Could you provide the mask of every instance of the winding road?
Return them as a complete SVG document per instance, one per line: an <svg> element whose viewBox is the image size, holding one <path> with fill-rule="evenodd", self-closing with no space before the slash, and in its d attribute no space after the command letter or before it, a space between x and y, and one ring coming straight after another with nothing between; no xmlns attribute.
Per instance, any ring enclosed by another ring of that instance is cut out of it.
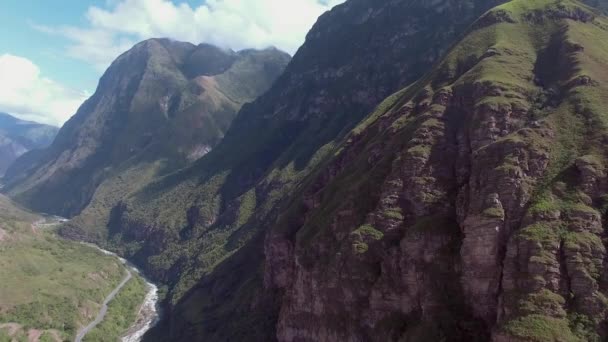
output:
<svg viewBox="0 0 608 342"><path fill-rule="evenodd" d="M86 335L88 333L100 323L102 322L106 314L108 309L108 305L132 277L131 271L126 267L127 274L121 282L106 298L103 303L101 308L98 313L94 321L93 321L79 332L75 338L75 342L81 342Z"/></svg>
<svg viewBox="0 0 608 342"><path fill-rule="evenodd" d="M138 313L138 318L123 337L121 338L122 342L139 342L145 333L158 322L160 316L160 312L157 306L158 300L158 287L142 276L147 285L148 291ZM137 267L114 253L105 250L96 245L82 242L83 244L96 249L104 254L113 256L119 259L124 266L127 273L121 282L105 299L94 321L79 331L74 341L81 342L88 333L103 321L107 313L108 305L116 296L133 276L133 272L141 276L141 274ZM35 232L39 230L44 230L49 228L53 228L68 221L67 219L55 216L41 214L42 218L32 223L32 230Z"/></svg>

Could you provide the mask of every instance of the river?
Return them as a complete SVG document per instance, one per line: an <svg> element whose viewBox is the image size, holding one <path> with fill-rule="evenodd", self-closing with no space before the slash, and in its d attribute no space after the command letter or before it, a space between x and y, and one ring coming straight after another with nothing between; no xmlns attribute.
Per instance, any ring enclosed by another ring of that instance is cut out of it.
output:
<svg viewBox="0 0 608 342"><path fill-rule="evenodd" d="M86 245L96 249L107 255L113 256L120 260L125 267L126 275L118 285L105 299L95 319L82 329L78 333L74 341L81 342L88 333L103 321L108 309L108 305L132 277L134 273L142 277L146 283L148 291L140 308L136 320L121 338L122 342L139 342L147 331L153 327L160 320L160 312L158 302L158 287L147 279L140 271L137 267L125 259L112 252L103 249L96 245L82 242ZM69 220L55 216L43 215L43 219L37 221L32 225L37 229L42 229L54 227Z"/></svg>
<svg viewBox="0 0 608 342"><path fill-rule="evenodd" d="M125 266L129 276L132 272L141 276L146 282L148 289L148 291L138 313L137 318L133 325L128 329L126 333L122 338L122 342L139 342L145 333L157 323L159 319L158 298L158 287L152 283L142 275L138 268L131 263L112 252L102 249L96 245L86 244L99 250L106 255L111 255L119 259ZM125 284L119 284L119 289Z"/></svg>

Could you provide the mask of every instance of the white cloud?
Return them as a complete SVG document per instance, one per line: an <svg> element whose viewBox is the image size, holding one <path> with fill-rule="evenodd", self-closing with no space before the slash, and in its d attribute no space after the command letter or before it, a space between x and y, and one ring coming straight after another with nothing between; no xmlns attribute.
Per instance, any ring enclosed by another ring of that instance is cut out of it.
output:
<svg viewBox="0 0 608 342"><path fill-rule="evenodd" d="M92 63L102 71L120 54L140 40L156 37L165 37L197 44L203 42L237 50L245 48L262 48L274 46L293 54L303 42L307 32L321 14L345 0L208 0L198 7L192 7L185 3L178 3L168 0L113 0L107 2L107 8L93 6L89 8L86 14L88 25L84 27L65 27L53 28L36 26L41 30L62 35L70 39L72 43L67 49L68 55Z"/></svg>
<svg viewBox="0 0 608 342"><path fill-rule="evenodd" d="M9 113L21 118L54 125L61 125L74 114L79 106L86 98L88 94L72 90L42 75L39 67L26 58L3 53L0 57L0 111Z"/></svg>

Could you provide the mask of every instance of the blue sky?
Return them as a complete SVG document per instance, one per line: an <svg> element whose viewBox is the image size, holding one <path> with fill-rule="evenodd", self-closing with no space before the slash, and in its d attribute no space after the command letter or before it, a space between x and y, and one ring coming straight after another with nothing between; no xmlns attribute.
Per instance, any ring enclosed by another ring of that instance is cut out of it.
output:
<svg viewBox="0 0 608 342"><path fill-rule="evenodd" d="M61 47L69 43L66 38L58 37L51 37L47 34L34 29L31 24L42 24L51 26L68 25L86 25L86 20L83 15L86 11L89 5L103 5L105 0L90 1L72 0L51 1L37 0L3 0L0 6L0 24L3 28L2 32L11 32L0 35L0 54L8 53L20 56L26 57L39 66L49 76L54 79L61 80L68 86L80 89L88 89L93 90L98 76L93 67L85 62L72 60L68 62L61 53ZM57 2L61 2L61 11L57 10Z"/></svg>
<svg viewBox="0 0 608 342"><path fill-rule="evenodd" d="M344 0L98 0L1 0L0 5L0 27L3 33L0 37L0 110L23 118L60 125L73 115L80 103L94 92L99 78L113 59L139 41L153 37L166 37L194 43L206 42L237 50L245 48L263 48L272 45L293 54L304 40L305 35L319 15Z"/></svg>

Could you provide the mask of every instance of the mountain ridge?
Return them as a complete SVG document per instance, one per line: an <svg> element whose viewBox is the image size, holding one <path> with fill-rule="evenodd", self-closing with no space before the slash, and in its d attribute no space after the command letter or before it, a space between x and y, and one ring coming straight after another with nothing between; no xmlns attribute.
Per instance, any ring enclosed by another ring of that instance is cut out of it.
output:
<svg viewBox="0 0 608 342"><path fill-rule="evenodd" d="M41 149L51 144L59 128L53 126L41 124L31 121L21 120L7 113L0 112L0 176L3 176L12 163L19 157L25 153L33 149Z"/></svg>
<svg viewBox="0 0 608 342"><path fill-rule="evenodd" d="M196 45L164 39L151 39L138 44L115 60L102 77L97 91L63 127L53 145L38 155L20 160L7 172L7 189L13 198L37 210L65 216L72 216L82 211L89 203L99 185L110 177L114 177L129 165L151 164L147 169L151 173L177 169L205 154L221 140L233 117L242 104L251 100L273 82L289 59L288 55L273 49L237 52L220 49L207 44ZM219 69L213 64L224 63ZM197 60L201 56L210 60ZM209 69L202 68L208 63Z"/></svg>
<svg viewBox="0 0 608 342"><path fill-rule="evenodd" d="M385 101L380 110L354 131L331 163L309 185L266 238L265 263L267 285L283 294L277 333L278 340L316 339L361 340L597 341L605 337L604 264L605 249L598 223L602 220L605 150L601 147L607 132L602 109L608 104L608 79L602 69L608 61L606 18L575 1L514 1L495 8L480 18L469 33L427 77Z"/></svg>
<svg viewBox="0 0 608 342"><path fill-rule="evenodd" d="M213 294L206 298L204 291L209 286L239 286L235 283L212 285L224 276L206 273L216 269L230 272L220 262L251 270L242 281L257 289L245 295L266 297L258 271L261 249L260 231L280 207L281 200L305 178L336 147L330 142L344 135L385 96L421 76L479 14L490 8L494 1L450 2L446 6L433 3L417 3L413 6L407 1L374 4L364 1L352 1L321 17L308 36L309 40L298 52L285 73L270 92L243 108L224 140L216 149L189 168L167 176L127 198L117 207L108 227L113 247L130 254L151 272L165 281L179 280L172 292L175 299L195 284L196 291L183 298L184 307L193 307L186 302L206 302L209 306L199 307L206 322L189 331L174 330L184 338L198 336L221 339L230 336L247 337L238 326L241 319L232 316L221 318L222 307L231 307L238 312L247 304L221 300ZM375 37L376 45L365 46L364 53L352 54L347 47L328 49L322 47L351 43L356 47L369 37ZM391 36L397 42L393 57L378 52ZM274 327L268 326L266 332L259 326L250 338L272 336ZM260 308L260 313L251 313L251 317L271 317L277 314ZM218 326L218 322L235 319L230 327ZM73 226L65 229L68 234L77 234L78 228ZM404 32L412 31L411 37L398 35L400 25ZM186 320L196 320L197 307ZM366 14L370 6L377 11L376 15ZM415 54L409 50L413 45L422 52ZM350 22L346 24L339 16L345 16ZM177 308L175 316L181 316L181 308ZM320 33L331 28L331 35ZM140 244L145 236L150 243Z"/></svg>
<svg viewBox="0 0 608 342"><path fill-rule="evenodd" d="M146 341L237 340L343 340L556 341L598 341L606 336L606 249L602 227L606 212L606 154L602 147L607 135L605 112L608 76L607 17L576 0L371 1L350 0L321 16L297 54L266 93L242 107L221 141L194 162L175 167L153 159L130 165L95 187L95 200L60 231L64 236L97 242L137 262L155 279L166 285L165 319L146 336ZM184 44L171 53L171 70L182 68L186 49ZM164 106L166 117L184 100L170 97ZM229 61L202 68L187 63L194 70L224 70ZM198 81L213 88L216 83L202 75ZM150 149L142 158L154 157L158 150Z"/></svg>

